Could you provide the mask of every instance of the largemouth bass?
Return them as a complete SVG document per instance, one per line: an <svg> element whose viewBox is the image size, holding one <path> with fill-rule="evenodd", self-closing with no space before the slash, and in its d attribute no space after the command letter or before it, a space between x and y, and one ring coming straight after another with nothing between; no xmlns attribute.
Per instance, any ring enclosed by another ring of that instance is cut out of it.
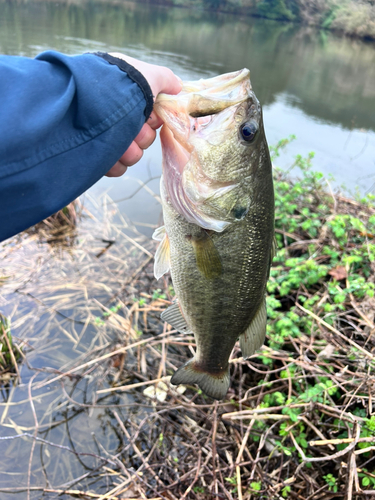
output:
<svg viewBox="0 0 375 500"><path fill-rule="evenodd" d="M266 331L265 291L274 250L274 198L271 161L263 127L261 107L251 87L249 70L244 70L196 82L185 82L180 93L175 96L160 94L156 100L154 110L165 121L160 134L163 153L163 174L161 180L161 191L164 226L155 231L154 238L161 241L156 253L154 271L157 279L170 270L177 299L175 303L162 313L162 318L180 332L193 332L196 340L196 355L173 374L171 384L197 384L209 397L223 399L229 387L229 357L238 338L244 359L250 356L263 344Z"/></svg>

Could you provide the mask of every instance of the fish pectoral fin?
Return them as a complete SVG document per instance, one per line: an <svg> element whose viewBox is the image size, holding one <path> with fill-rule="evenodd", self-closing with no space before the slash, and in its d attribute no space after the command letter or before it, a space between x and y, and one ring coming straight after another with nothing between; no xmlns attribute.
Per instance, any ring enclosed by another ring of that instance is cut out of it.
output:
<svg viewBox="0 0 375 500"><path fill-rule="evenodd" d="M183 316L179 306L177 302L169 307L161 313L161 319L169 324L178 331L182 333L192 333L186 322L185 318Z"/></svg>
<svg viewBox="0 0 375 500"><path fill-rule="evenodd" d="M186 363L175 372L171 379L171 383L174 385L185 384L197 384L202 391L211 398L220 400L224 398L228 390L230 381L229 366L218 374L213 374L203 370L199 367L194 358Z"/></svg>
<svg viewBox="0 0 375 500"><path fill-rule="evenodd" d="M244 360L253 355L255 351L259 349L263 345L266 333L266 326L267 318L266 303L264 299L253 319L248 327L243 334L240 335L240 346Z"/></svg>
<svg viewBox="0 0 375 500"><path fill-rule="evenodd" d="M163 239L166 234L165 226L161 226L155 230L152 236L152 239L158 241L162 241Z"/></svg>
<svg viewBox="0 0 375 500"><path fill-rule="evenodd" d="M194 238L193 236L191 240L194 250L197 266L200 272L208 279L213 279L219 277L222 273L222 265L221 261L220 256L210 236L208 235L203 238Z"/></svg>
<svg viewBox="0 0 375 500"><path fill-rule="evenodd" d="M166 233L165 233L163 238L155 253L154 268L154 275L157 280L161 278L164 274L168 272L170 267L170 248L169 239Z"/></svg>

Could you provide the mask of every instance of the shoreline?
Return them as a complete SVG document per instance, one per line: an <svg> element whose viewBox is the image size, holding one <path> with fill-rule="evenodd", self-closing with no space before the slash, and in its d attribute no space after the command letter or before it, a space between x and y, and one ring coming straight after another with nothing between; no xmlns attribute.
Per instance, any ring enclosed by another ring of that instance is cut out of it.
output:
<svg viewBox="0 0 375 500"><path fill-rule="evenodd" d="M341 36L345 36L371 42L375 41L375 3L371 0L345 0L341 2L334 0L328 0L324 2L301 0L164 0L140 0L136 2L129 0L83 0L61 0L60 3L64 3L82 5L96 2L117 5L147 4L157 5L163 7L177 7L192 10L197 9L203 11L272 20L284 23L290 23L304 27L309 27L334 33ZM51 0L34 0L43 3L51 3ZM10 0L15 3L25 3L24 0ZM1 3L8 0L0 0Z"/></svg>
<svg viewBox="0 0 375 500"><path fill-rule="evenodd" d="M304 0L193 0L140 0L140 3L171 7L171 6L191 9L198 8L204 11L265 19L286 23L290 23L304 27L309 27L332 32L338 35L357 38L367 41L375 41L375 4L369 0L346 0L339 2L332 0L327 0L323 5L318 5L318 1L309 2Z"/></svg>

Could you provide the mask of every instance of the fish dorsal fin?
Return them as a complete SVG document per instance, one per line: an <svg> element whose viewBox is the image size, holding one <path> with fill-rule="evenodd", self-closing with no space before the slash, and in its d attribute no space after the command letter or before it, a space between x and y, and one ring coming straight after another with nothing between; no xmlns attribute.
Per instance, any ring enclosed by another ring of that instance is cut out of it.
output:
<svg viewBox="0 0 375 500"><path fill-rule="evenodd" d="M219 277L222 273L222 265L220 256L211 237L205 231L201 237L196 237L192 236L191 239L195 255L197 266L200 272L208 279L213 279Z"/></svg>
<svg viewBox="0 0 375 500"><path fill-rule="evenodd" d="M240 346L244 360L253 355L255 351L259 349L263 344L265 338L266 330L267 315L266 306L266 302L264 298L258 310L250 324L243 334L240 335Z"/></svg>
<svg viewBox="0 0 375 500"><path fill-rule="evenodd" d="M183 316L177 301L169 307L164 311L162 312L161 317L162 320L165 321L178 331L182 333L192 333L186 322L185 318Z"/></svg>
<svg viewBox="0 0 375 500"><path fill-rule="evenodd" d="M166 233L165 233L163 238L155 253L154 266L154 275L157 280L161 278L164 274L168 272L170 267L170 248L169 239ZM154 234L157 232L156 230Z"/></svg>
<svg viewBox="0 0 375 500"><path fill-rule="evenodd" d="M152 239L158 241L162 241L166 233L165 226L160 226L162 227L157 228L154 232L152 236Z"/></svg>

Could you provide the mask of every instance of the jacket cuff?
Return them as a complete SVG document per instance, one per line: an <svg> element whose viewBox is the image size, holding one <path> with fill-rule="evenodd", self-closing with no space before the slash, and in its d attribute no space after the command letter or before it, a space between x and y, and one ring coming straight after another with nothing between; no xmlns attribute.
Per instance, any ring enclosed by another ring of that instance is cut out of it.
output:
<svg viewBox="0 0 375 500"><path fill-rule="evenodd" d="M133 81L139 86L143 93L146 101L146 106L144 111L145 119L148 119L153 109L153 96L151 88L145 77L135 68L124 60L113 56L107 53L97 52L93 54L102 58L112 65L116 65L119 69L127 74L129 78Z"/></svg>

